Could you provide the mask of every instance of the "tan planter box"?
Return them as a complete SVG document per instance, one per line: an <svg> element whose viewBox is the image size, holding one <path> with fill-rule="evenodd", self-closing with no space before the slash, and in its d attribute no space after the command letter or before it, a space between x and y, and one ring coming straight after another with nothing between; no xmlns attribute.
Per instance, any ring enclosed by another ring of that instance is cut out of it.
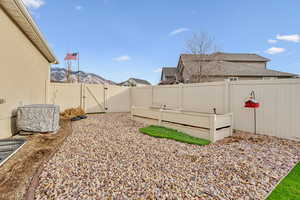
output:
<svg viewBox="0 0 300 200"><path fill-rule="evenodd" d="M156 125L160 125L166 127L175 129L186 133L194 137L206 139L212 142L219 140L232 135L233 119L232 113L217 115L219 114L201 113L188 111L167 109L162 109L155 107L135 107L133 106L131 110L131 115L133 120L139 121L147 124Z"/></svg>

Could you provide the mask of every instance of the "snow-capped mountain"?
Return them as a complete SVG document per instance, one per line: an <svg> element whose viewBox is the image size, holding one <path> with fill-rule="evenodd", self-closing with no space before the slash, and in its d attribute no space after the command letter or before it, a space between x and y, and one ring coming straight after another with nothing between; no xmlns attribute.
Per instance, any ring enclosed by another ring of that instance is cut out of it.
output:
<svg viewBox="0 0 300 200"><path fill-rule="evenodd" d="M81 71L79 73L80 81L81 83L98 84L102 84L106 83L107 84L111 84L115 85L116 83L110 80L105 79L102 77L98 75L92 73L88 73ZM51 81L54 82L66 82L66 78L67 70L63 68L51 68ZM77 82L77 78L78 72L71 71L71 73L70 78L71 82Z"/></svg>

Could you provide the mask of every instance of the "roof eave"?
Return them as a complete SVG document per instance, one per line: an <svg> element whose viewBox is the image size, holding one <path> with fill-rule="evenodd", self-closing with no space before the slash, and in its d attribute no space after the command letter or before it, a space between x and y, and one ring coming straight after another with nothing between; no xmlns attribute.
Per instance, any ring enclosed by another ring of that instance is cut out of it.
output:
<svg viewBox="0 0 300 200"><path fill-rule="evenodd" d="M233 59L235 60L231 59L225 59L221 61L232 62L268 62L272 60L266 58L265 59L257 60L243 60Z"/></svg>
<svg viewBox="0 0 300 200"><path fill-rule="evenodd" d="M34 21L28 11L24 4L21 0L2 0L1 2L0 0L0 5L7 13L10 17L22 31L27 37L41 53L47 60L50 63L54 64L58 64L59 62L58 60L49 46L43 35Z"/></svg>

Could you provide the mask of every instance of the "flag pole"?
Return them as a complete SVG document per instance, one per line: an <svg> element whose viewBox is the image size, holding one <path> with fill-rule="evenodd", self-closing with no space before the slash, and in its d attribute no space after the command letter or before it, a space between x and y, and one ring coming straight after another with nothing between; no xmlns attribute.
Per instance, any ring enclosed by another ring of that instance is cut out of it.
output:
<svg viewBox="0 0 300 200"><path fill-rule="evenodd" d="M77 58L78 64L78 69L77 80L79 84L80 81L80 73L79 75L80 69L80 59L79 50L78 53L78 60Z"/></svg>

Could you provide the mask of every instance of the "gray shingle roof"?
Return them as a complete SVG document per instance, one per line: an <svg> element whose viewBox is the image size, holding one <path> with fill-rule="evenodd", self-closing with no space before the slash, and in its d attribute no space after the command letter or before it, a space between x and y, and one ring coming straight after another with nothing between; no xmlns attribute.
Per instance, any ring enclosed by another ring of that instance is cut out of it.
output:
<svg viewBox="0 0 300 200"><path fill-rule="evenodd" d="M176 74L176 72L177 68L175 67L163 67L162 70L162 74L165 74L165 76L175 76Z"/></svg>
<svg viewBox="0 0 300 200"><path fill-rule="evenodd" d="M266 62L271 61L268 59L263 57L256 54L235 53L230 53L216 52L217 53L209 54L181 54L181 58L184 60L210 60L229 61L233 62L236 61L242 61L247 62L245 61L252 62Z"/></svg>
<svg viewBox="0 0 300 200"><path fill-rule="evenodd" d="M204 72L205 72L210 76L248 76L277 77L295 77L299 75L289 73L272 70L264 68L256 67L251 66L251 64L243 63L238 63L223 61L210 61L202 64L203 68L202 68ZM191 61L185 61L184 64L185 67L189 67L195 68L199 66L199 62Z"/></svg>
<svg viewBox="0 0 300 200"><path fill-rule="evenodd" d="M146 80L143 79L131 78L128 80L134 80L135 82L140 84L151 85L151 83Z"/></svg>

